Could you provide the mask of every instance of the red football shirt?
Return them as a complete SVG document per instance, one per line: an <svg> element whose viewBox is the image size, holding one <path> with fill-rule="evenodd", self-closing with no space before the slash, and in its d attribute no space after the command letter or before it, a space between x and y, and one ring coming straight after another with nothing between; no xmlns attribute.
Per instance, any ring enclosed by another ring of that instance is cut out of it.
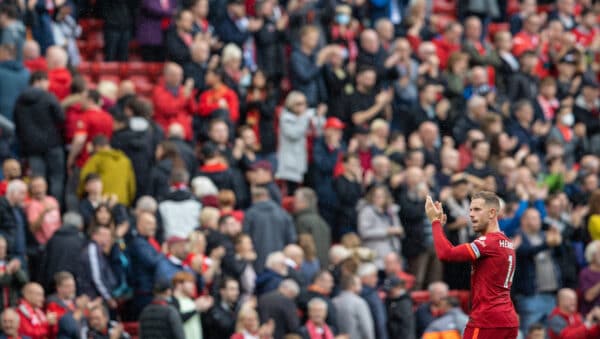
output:
<svg viewBox="0 0 600 339"><path fill-rule="evenodd" d="M515 268L516 257L512 241L500 232L489 233L471 242L454 247L446 238L440 222L435 220L432 225L436 252L441 260L461 262L472 261L471 282L471 300L472 308L468 326L478 328L503 328L518 327L519 323L510 294Z"/></svg>

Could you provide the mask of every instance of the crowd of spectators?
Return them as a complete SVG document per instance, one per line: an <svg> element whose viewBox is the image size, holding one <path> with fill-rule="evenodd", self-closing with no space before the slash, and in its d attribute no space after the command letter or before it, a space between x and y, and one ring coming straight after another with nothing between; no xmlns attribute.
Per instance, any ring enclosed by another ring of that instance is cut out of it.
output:
<svg viewBox="0 0 600 339"><path fill-rule="evenodd" d="M0 0L0 286L1 338L233 338L379 339L459 337L468 319L468 304L461 293L470 289L470 264L443 263L435 256L431 226L422 207L428 194L441 201L447 215L446 234L455 246L476 238L469 221L469 195L482 189L496 192L502 199L500 227L513 241L516 251L514 276L498 277L499 283L511 281L522 338L600 338L600 0L520 0L288 0ZM77 67L88 61L79 50L82 23L88 16L103 20L103 61L125 63L134 59L165 63L150 95L142 94L131 79L92 81Z"/></svg>

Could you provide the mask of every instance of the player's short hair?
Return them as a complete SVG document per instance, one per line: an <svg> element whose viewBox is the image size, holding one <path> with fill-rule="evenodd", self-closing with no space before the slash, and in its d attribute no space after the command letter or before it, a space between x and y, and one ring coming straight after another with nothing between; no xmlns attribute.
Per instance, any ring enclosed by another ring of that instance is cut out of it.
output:
<svg viewBox="0 0 600 339"><path fill-rule="evenodd" d="M500 199L495 193L488 191L481 191L472 195L471 200L480 199L484 200L485 205L489 206L496 209L498 212L500 209Z"/></svg>

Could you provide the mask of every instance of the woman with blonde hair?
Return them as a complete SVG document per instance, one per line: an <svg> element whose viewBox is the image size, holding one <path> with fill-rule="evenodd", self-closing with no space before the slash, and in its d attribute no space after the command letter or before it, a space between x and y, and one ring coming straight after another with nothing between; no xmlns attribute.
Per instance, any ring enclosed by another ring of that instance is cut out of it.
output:
<svg viewBox="0 0 600 339"><path fill-rule="evenodd" d="M296 188L302 183L304 175L308 168L307 143L307 133L309 128L311 111L308 107L305 95L298 91L292 91L287 96L285 102L285 108L281 114L280 118L279 139L279 148L277 154L278 166L275 177L286 182L288 194L293 194Z"/></svg>

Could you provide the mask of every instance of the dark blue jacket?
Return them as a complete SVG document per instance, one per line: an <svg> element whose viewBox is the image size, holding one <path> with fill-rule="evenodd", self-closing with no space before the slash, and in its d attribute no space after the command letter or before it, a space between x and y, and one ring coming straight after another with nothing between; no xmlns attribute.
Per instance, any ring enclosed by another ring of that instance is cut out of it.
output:
<svg viewBox="0 0 600 339"><path fill-rule="evenodd" d="M334 170L339 158L344 151L344 146L340 147L334 150L330 150L326 144L324 138L319 138L314 141L313 152L314 185L318 197L319 205L333 206L337 206L337 197L333 186L334 174Z"/></svg>
<svg viewBox="0 0 600 339"><path fill-rule="evenodd" d="M552 254L555 269L558 274L557 279L559 289L561 286L560 271L554 256L554 252L546 243L544 231L539 233L543 240L542 244L535 246L531 244L527 236L521 232L522 238L522 243L516 250L516 268L512 288L513 292L517 294L529 296L536 293L536 279L535 256L542 251L550 249Z"/></svg>
<svg viewBox="0 0 600 339"><path fill-rule="evenodd" d="M256 283L256 295L259 296L275 290L277 289L279 285L285 278L277 273L267 268L257 276Z"/></svg>
<svg viewBox="0 0 600 339"><path fill-rule="evenodd" d="M315 107L321 102L326 102L326 91L322 74L321 67L316 66L316 55L306 55L298 48L294 48L290 57L290 78L293 88L301 92L306 96L307 102L309 107Z"/></svg>
<svg viewBox="0 0 600 339"><path fill-rule="evenodd" d="M376 334L376 338L381 339L388 339L387 326L387 313L385 304L379 296L377 290L369 286L363 285L360 295L367 303L371 312L375 329Z"/></svg>
<svg viewBox="0 0 600 339"><path fill-rule="evenodd" d="M229 43L233 43L237 45L242 48L244 43L250 36L250 32L240 30L232 18L227 14L226 17L217 24L216 28L216 32L221 41L225 44Z"/></svg>
<svg viewBox="0 0 600 339"><path fill-rule="evenodd" d="M21 62L10 60L8 61L0 62L0 79L3 79L0 83L0 114L11 121L13 121L13 112L15 103L19 95L27 88L29 79L29 71L25 68Z"/></svg>
<svg viewBox="0 0 600 339"><path fill-rule="evenodd" d="M154 276L155 282L162 278L171 281L175 274L179 272L184 271L195 274L190 268L181 264L177 264L168 258L163 256L158 263Z"/></svg>
<svg viewBox="0 0 600 339"><path fill-rule="evenodd" d="M136 234L128 247L129 255L131 259L131 264L133 280L131 285L136 293L151 293L154 283L154 278L156 269L160 261L164 257L161 253L156 251L150 244L146 238Z"/></svg>
<svg viewBox="0 0 600 339"><path fill-rule="evenodd" d="M117 281L112 270L108 257L102 253L101 249L96 243L92 241L83 250L80 257L80 270L77 276L79 290L80 294L86 294L92 299L99 296L106 300L112 299L112 292L117 286Z"/></svg>

